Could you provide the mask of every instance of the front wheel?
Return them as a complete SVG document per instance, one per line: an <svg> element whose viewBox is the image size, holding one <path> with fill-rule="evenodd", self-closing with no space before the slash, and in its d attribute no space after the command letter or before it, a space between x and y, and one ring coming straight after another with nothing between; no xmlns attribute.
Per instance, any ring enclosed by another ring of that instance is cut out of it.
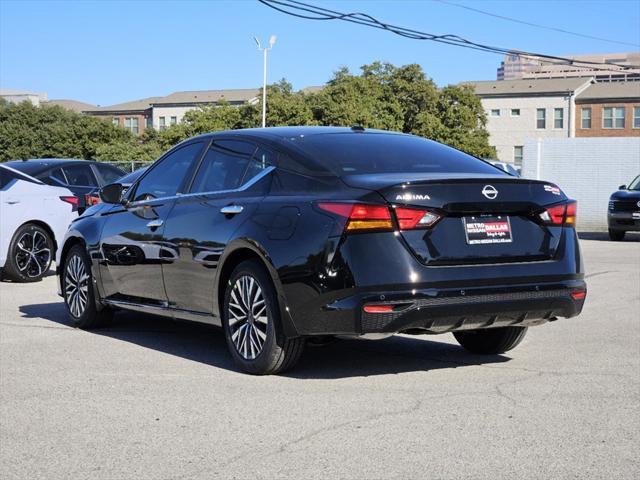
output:
<svg viewBox="0 0 640 480"><path fill-rule="evenodd" d="M501 327L470 331L462 331L452 333L460 345L470 352L478 354L500 354L515 348L523 339L527 331L527 327Z"/></svg>
<svg viewBox="0 0 640 480"><path fill-rule="evenodd" d="M90 329L105 325L112 317L112 310L104 307L99 309L96 304L90 260L84 247L78 244L73 246L66 257L62 274L62 286L67 313L74 327L85 329Z"/></svg>
<svg viewBox="0 0 640 480"><path fill-rule="evenodd" d="M53 240L48 232L43 228L34 224L26 224L17 229L11 241L9 248L9 254L5 266L5 274L8 279L17 282L33 282L40 281L50 268L54 252L54 245Z"/></svg>
<svg viewBox="0 0 640 480"><path fill-rule="evenodd" d="M624 239L625 235L625 231L617 230L613 230L609 229L609 232L608 230L610 240L615 241L621 241Z"/></svg>
<svg viewBox="0 0 640 480"><path fill-rule="evenodd" d="M226 288L222 312L224 333L229 350L236 364L246 372L260 375L280 373L294 366L300 357L304 346L304 339L298 338L288 339L282 334L280 324L280 311L277 300L275 288L268 274L257 261L245 261L238 265L232 273Z"/></svg>

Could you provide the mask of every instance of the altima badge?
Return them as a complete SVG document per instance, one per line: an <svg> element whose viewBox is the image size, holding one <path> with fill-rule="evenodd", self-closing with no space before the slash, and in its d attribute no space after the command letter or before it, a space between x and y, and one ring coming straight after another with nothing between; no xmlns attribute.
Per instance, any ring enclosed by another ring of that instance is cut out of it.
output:
<svg viewBox="0 0 640 480"><path fill-rule="evenodd" d="M430 195L422 194L418 194L404 193L406 194L398 195L396 197L396 201L403 201L422 200L428 200L432 199L428 196Z"/></svg>
<svg viewBox="0 0 640 480"><path fill-rule="evenodd" d="M498 194L498 192L496 188L491 185L485 185L483 188L481 193L487 198L492 200L496 198Z"/></svg>

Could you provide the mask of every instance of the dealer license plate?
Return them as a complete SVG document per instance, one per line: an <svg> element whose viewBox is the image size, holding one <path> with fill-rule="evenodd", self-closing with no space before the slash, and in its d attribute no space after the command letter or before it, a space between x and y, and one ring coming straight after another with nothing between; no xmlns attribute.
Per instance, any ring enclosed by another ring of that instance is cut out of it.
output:
<svg viewBox="0 0 640 480"><path fill-rule="evenodd" d="M468 244L482 244L505 243L512 243L512 238L509 217L505 216L473 216L469 217L463 217L463 222L465 230L466 238Z"/></svg>

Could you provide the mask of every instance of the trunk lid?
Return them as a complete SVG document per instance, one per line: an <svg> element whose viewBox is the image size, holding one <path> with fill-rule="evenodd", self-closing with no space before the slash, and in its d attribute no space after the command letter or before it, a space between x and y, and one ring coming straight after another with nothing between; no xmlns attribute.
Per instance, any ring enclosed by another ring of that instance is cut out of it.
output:
<svg viewBox="0 0 640 480"><path fill-rule="evenodd" d="M493 263L539 261L552 259L556 253L562 233L562 226L542 225L538 216L547 206L568 201L566 195L556 186L548 182L516 178L501 174L493 175L443 174L439 175L401 174L346 175L342 180L349 186L377 191L390 205L406 207L421 207L439 212L444 217L430 229L404 230L400 234L409 249L424 263L430 265L457 265Z"/></svg>

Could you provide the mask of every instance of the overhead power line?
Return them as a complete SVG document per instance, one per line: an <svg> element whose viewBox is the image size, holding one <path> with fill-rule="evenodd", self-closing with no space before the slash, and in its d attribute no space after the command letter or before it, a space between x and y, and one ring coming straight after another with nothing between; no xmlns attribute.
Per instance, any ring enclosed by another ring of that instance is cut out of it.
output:
<svg viewBox="0 0 640 480"><path fill-rule="evenodd" d="M397 35L411 39L432 41L465 48L504 55L508 54L528 58L540 58L556 63L580 66L589 66L595 69L610 69L613 65L623 69L640 68L640 66L636 66L614 63L581 60L551 55L492 46L473 42L457 35L453 34L438 35L407 28L385 23L365 13L345 13L320 7L294 0L257 0L261 3L275 10L298 18L321 21L332 20L339 20L388 31Z"/></svg>
<svg viewBox="0 0 640 480"><path fill-rule="evenodd" d="M611 43L635 47L639 47L640 43L633 43L599 37L567 30L555 27L538 24L486 11L465 5L445 0L432 0L436 2L456 7L488 16L541 29L544 29L575 36L585 38Z"/></svg>

